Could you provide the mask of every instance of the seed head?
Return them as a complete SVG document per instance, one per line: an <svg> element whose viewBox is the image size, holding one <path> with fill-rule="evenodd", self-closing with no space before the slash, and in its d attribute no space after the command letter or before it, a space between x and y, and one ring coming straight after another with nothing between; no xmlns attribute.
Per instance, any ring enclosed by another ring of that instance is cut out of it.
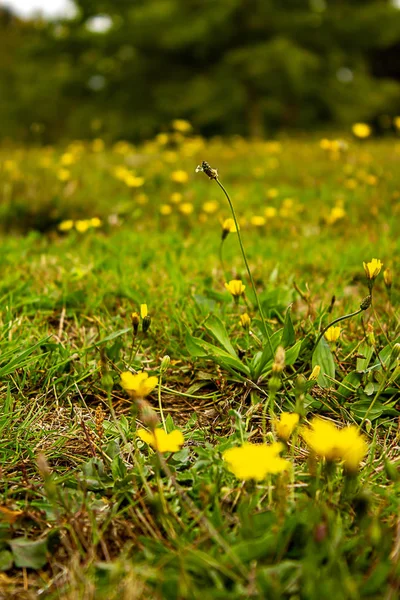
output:
<svg viewBox="0 0 400 600"><path fill-rule="evenodd" d="M206 161L204 161L200 164L202 165L198 165L195 171L196 173L199 172L203 172L211 179L218 179L218 172L217 170L212 168Z"/></svg>

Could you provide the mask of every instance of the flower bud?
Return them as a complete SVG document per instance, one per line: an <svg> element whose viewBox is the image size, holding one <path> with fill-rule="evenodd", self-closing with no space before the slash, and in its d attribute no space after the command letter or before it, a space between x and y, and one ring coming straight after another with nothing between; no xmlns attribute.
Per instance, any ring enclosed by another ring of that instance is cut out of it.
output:
<svg viewBox="0 0 400 600"><path fill-rule="evenodd" d="M362 301L360 305L360 309L363 310L367 310L371 305L372 301L372 297L371 295L367 295Z"/></svg>
<svg viewBox="0 0 400 600"><path fill-rule="evenodd" d="M142 329L143 333L145 333L149 330L151 323L151 317L147 315L147 316L144 317L142 321Z"/></svg>
<svg viewBox="0 0 400 600"><path fill-rule="evenodd" d="M161 363L160 369L161 373L165 372L168 368L170 364L171 360L169 355L165 355L162 360Z"/></svg>
<svg viewBox="0 0 400 600"><path fill-rule="evenodd" d="M390 365L398 359L399 359L400 355L400 343L396 343L392 348L390 358Z"/></svg>
<svg viewBox="0 0 400 600"><path fill-rule="evenodd" d="M282 345L277 348L274 361L272 368L273 373L281 373L283 370L285 366L285 350Z"/></svg>
<svg viewBox="0 0 400 600"><path fill-rule="evenodd" d="M384 281L385 285L388 290L390 290L392 286L392 280L393 282L392 274L391 270L388 268L386 268L383 273Z"/></svg>
<svg viewBox="0 0 400 600"><path fill-rule="evenodd" d="M140 317L138 313L137 312L133 312L131 315L131 321L134 334L135 335L137 334L138 330L139 323L140 321Z"/></svg>

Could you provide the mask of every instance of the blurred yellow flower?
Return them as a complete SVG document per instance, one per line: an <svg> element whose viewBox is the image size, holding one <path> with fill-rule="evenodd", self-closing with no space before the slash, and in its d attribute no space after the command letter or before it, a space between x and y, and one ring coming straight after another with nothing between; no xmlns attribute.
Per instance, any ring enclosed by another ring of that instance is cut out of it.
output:
<svg viewBox="0 0 400 600"><path fill-rule="evenodd" d="M143 185L145 181L143 177L138 177L128 172L125 176L124 181L127 186L133 188L137 188L143 186Z"/></svg>
<svg viewBox="0 0 400 600"><path fill-rule="evenodd" d="M393 278L392 273L390 268L386 268L383 273L384 281L385 284L387 288L390 288L392 286Z"/></svg>
<svg viewBox="0 0 400 600"><path fill-rule="evenodd" d="M234 297L238 297L244 294L244 293L246 286L242 284L242 280L232 280L227 283L225 281L225 287Z"/></svg>
<svg viewBox="0 0 400 600"><path fill-rule="evenodd" d="M216 212L217 211L219 207L219 203L216 201L206 201L202 206L203 211L208 214L212 214Z"/></svg>
<svg viewBox="0 0 400 600"><path fill-rule="evenodd" d="M323 139L322 138L319 144L321 149L326 150L330 150L332 145L330 140L326 138Z"/></svg>
<svg viewBox="0 0 400 600"><path fill-rule="evenodd" d="M121 373L121 385L132 397L137 398L144 398L149 395L158 384L158 378L154 376L149 377L147 372L141 372L137 374L134 374L128 371Z"/></svg>
<svg viewBox="0 0 400 600"><path fill-rule="evenodd" d="M184 438L181 431L177 430L167 433L162 428L156 428L153 432L149 432L143 429L139 429L137 432L137 436L143 441L148 444L153 448L161 453L168 452L174 452L179 451L184 443Z"/></svg>
<svg viewBox="0 0 400 600"><path fill-rule="evenodd" d="M274 218L277 214L277 210L275 207L271 206L267 206L264 211L264 214L267 219L270 218Z"/></svg>
<svg viewBox="0 0 400 600"><path fill-rule="evenodd" d="M383 265L383 264L380 260L380 259L373 258L370 262L367 263L363 262L363 264L367 279L372 280L374 280L379 274Z"/></svg>
<svg viewBox="0 0 400 600"><path fill-rule="evenodd" d="M102 223L101 219L97 217L94 217L90 219L90 226L94 228L98 228L101 227Z"/></svg>
<svg viewBox="0 0 400 600"><path fill-rule="evenodd" d="M141 318L144 319L147 315L148 317L148 308L146 303L142 304L141 303L140 312Z"/></svg>
<svg viewBox="0 0 400 600"><path fill-rule="evenodd" d="M159 133L156 137L156 142L160 144L161 145L165 145L168 143L169 139L169 138L168 134L164 133Z"/></svg>
<svg viewBox="0 0 400 600"><path fill-rule="evenodd" d="M400 116L396 116L393 120L394 125L397 130L400 130Z"/></svg>
<svg viewBox="0 0 400 600"><path fill-rule="evenodd" d="M273 426L277 435L278 439L286 442L291 436L299 421L299 415L296 413L292 413L282 412L279 419L273 419Z"/></svg>
<svg viewBox="0 0 400 600"><path fill-rule="evenodd" d="M247 313L244 313L240 315L240 325L244 328L246 329L250 327L251 322L251 318L250 317Z"/></svg>
<svg viewBox="0 0 400 600"><path fill-rule="evenodd" d="M326 222L329 224L333 224L342 219L346 216L346 212L344 208L341 206L336 206L331 209L331 210L329 214L326 218Z"/></svg>
<svg viewBox="0 0 400 600"><path fill-rule="evenodd" d="M175 119L172 123L172 127L177 131L181 133L186 133L192 130L192 125L187 120L181 119Z"/></svg>
<svg viewBox="0 0 400 600"><path fill-rule="evenodd" d="M229 233L234 233L237 231L234 219L232 218L228 218L223 221L222 226L223 231Z"/></svg>
<svg viewBox="0 0 400 600"><path fill-rule="evenodd" d="M354 123L352 127L352 131L355 136L356 137L362 139L368 138L371 134L372 133L372 129L368 124L359 122L361 123Z"/></svg>
<svg viewBox="0 0 400 600"><path fill-rule="evenodd" d="M190 202L186 202L178 205L178 209L182 214L187 216L191 214L193 212L194 208L193 204L189 203Z"/></svg>
<svg viewBox="0 0 400 600"><path fill-rule="evenodd" d="M85 233L90 227L90 221L88 220L77 220L75 223L75 229L80 233Z"/></svg>
<svg viewBox="0 0 400 600"><path fill-rule="evenodd" d="M176 170L171 173L171 180L177 183L185 183L189 180L189 176L187 172L182 170Z"/></svg>
<svg viewBox="0 0 400 600"><path fill-rule="evenodd" d="M327 341L331 342L335 342L339 339L341 331L341 328L338 326L332 326L324 334Z"/></svg>
<svg viewBox="0 0 400 600"><path fill-rule="evenodd" d="M71 178L71 174L69 170L64 168L60 168L57 172L57 177L60 181L64 182L69 180Z"/></svg>
<svg viewBox="0 0 400 600"><path fill-rule="evenodd" d="M279 193L279 192L276 188L272 188L268 190L266 194L269 199L273 199L277 197Z"/></svg>
<svg viewBox="0 0 400 600"><path fill-rule="evenodd" d="M266 224L266 220L263 216L255 215L250 218L250 222L253 226L260 227Z"/></svg>
<svg viewBox="0 0 400 600"><path fill-rule="evenodd" d="M223 453L223 459L227 464L230 471L238 478L242 480L248 480L253 479L257 481L261 481L269 474L275 474L290 469L291 463L287 460L280 458L279 454L284 448L281 443L274 443L270 445L245 443L242 446L229 449Z"/></svg>
<svg viewBox="0 0 400 600"><path fill-rule="evenodd" d="M61 231L65 232L70 230L72 229L74 225L74 221L69 219L68 220L64 220L59 223L58 226L58 230Z"/></svg>
<svg viewBox="0 0 400 600"><path fill-rule="evenodd" d="M60 161L63 166L68 166L74 164L75 160L76 160L75 156L71 153L69 152L65 152L61 157Z"/></svg>
<svg viewBox="0 0 400 600"><path fill-rule="evenodd" d="M172 207L168 204L162 204L160 207L160 212L163 216L167 216L171 214L172 212Z"/></svg>
<svg viewBox="0 0 400 600"><path fill-rule="evenodd" d="M310 427L302 428L302 436L311 450L318 456L324 458L328 461L338 460L342 461L346 470L353 472L357 470L362 459L368 451L368 445L356 426L348 426L342 429L338 429L332 422L316 417L311 420Z"/></svg>
<svg viewBox="0 0 400 600"><path fill-rule="evenodd" d="M178 192L173 192L170 197L170 201L175 204L178 204L182 199L182 194Z"/></svg>

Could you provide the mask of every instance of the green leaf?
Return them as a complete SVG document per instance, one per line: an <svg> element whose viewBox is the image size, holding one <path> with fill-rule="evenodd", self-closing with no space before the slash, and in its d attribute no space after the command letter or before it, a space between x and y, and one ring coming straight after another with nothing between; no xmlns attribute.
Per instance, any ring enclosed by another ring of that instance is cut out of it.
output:
<svg viewBox="0 0 400 600"><path fill-rule="evenodd" d="M350 403L347 405L351 414L357 418L362 419L368 414L368 420L372 421L378 418L382 415L386 408L378 401L370 410L371 401L361 400L353 403Z"/></svg>
<svg viewBox="0 0 400 600"><path fill-rule="evenodd" d="M294 364L297 359L299 355L302 344L302 340L298 340L293 346L286 351L285 358L285 364L286 366L290 366Z"/></svg>
<svg viewBox="0 0 400 600"><path fill-rule="evenodd" d="M37 356L31 356L35 350L39 349L50 337L46 337L41 340L35 344L31 346L19 353L20 354L15 355L14 351L6 353L2 355L2 363L7 362L0 369L0 377L3 377L15 371L16 369L26 367L28 363L33 361L37 359ZM44 356L45 353L41 352L41 356Z"/></svg>
<svg viewBox="0 0 400 600"><path fill-rule="evenodd" d="M225 350L205 341L200 338L196 338L187 333L186 338L186 346L193 357L207 358L206 357L214 361L231 372L239 371L248 377L250 376L250 369L237 357L233 356Z"/></svg>
<svg viewBox="0 0 400 600"><path fill-rule="evenodd" d="M362 377L361 373L355 372L357 371L352 371L343 379L336 393L339 396L346 399L353 394L354 395L361 383Z"/></svg>
<svg viewBox="0 0 400 600"><path fill-rule="evenodd" d="M284 325L282 335L281 344L285 349L294 344L296 340L295 336L295 332L292 321L291 316L291 306L289 306L286 312Z"/></svg>
<svg viewBox="0 0 400 600"><path fill-rule="evenodd" d="M212 334L215 338L228 353L237 358L237 354L231 343L228 335L224 325L220 319L215 315L211 315L207 320L204 325L208 332Z"/></svg>
<svg viewBox="0 0 400 600"><path fill-rule="evenodd" d="M334 379L335 375L335 365L333 356L329 346L325 339L322 337L313 353L312 360L312 366L313 368L318 365L322 368L317 380L320 387L325 388L331 387L332 383L328 377Z"/></svg>
<svg viewBox="0 0 400 600"><path fill-rule="evenodd" d="M252 370L255 370L255 379L258 379L261 373L265 371L265 367L269 361L272 361L275 353L280 343L282 335L282 328L276 332L270 337L273 353L271 351L270 345L267 340L264 345L264 348L261 354L257 353L252 362Z"/></svg>
<svg viewBox="0 0 400 600"><path fill-rule="evenodd" d="M368 367L374 352L374 348L365 342L359 347L358 353L364 356L364 358L357 358L357 363L356 370L360 372L365 371Z"/></svg>
<svg viewBox="0 0 400 600"><path fill-rule="evenodd" d="M13 558L12 553L7 550L1 550L0 553L0 572L2 571L6 571L12 568L13 564Z"/></svg>
<svg viewBox="0 0 400 600"><path fill-rule="evenodd" d="M35 541L22 537L8 542L11 548L14 561L16 567L22 567L36 569L41 569L47 564L47 538Z"/></svg>

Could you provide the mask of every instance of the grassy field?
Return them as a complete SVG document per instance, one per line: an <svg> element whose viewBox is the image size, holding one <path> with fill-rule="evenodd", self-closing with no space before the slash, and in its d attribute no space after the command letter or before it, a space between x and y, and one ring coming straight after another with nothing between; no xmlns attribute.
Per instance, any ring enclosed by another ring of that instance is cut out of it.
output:
<svg viewBox="0 0 400 600"><path fill-rule="evenodd" d="M0 147L1 292L0 391L0 598L167 599L285 598L295 600L398 598L400 578L399 463L400 343L400 142L395 137L377 140L302 138L253 143L239 138L207 141L190 135L181 121L170 131L139 147L122 142L108 148L100 138L88 144L76 141L59 148ZM216 181L194 170L205 159L215 168L235 207L240 234L254 282L254 290L244 262L227 199ZM384 263L366 266L374 257Z"/></svg>

